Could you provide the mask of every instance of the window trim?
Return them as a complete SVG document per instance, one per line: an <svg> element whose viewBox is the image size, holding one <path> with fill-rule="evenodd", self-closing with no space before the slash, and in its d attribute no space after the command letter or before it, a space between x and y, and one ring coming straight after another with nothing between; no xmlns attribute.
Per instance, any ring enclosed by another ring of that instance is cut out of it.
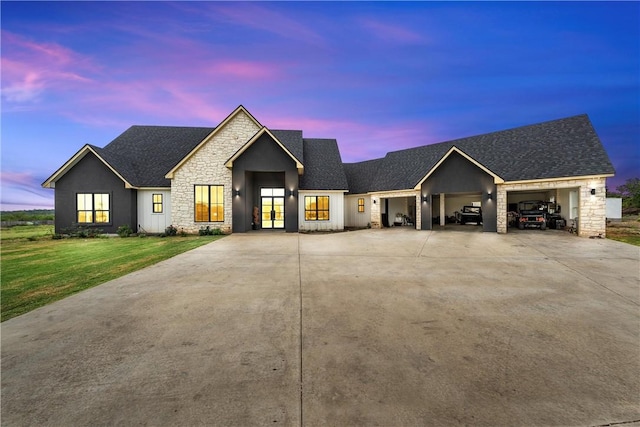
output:
<svg viewBox="0 0 640 427"><path fill-rule="evenodd" d="M365 211L365 199L363 198L358 198L357 203L357 212L360 213L364 213Z"/></svg>
<svg viewBox="0 0 640 427"><path fill-rule="evenodd" d="M330 221L330 195L310 196L304 195L304 203L305 221ZM326 209L318 209L318 198L326 198ZM306 199L315 199L315 209L307 209L308 204ZM326 218L319 219L319 212L326 212ZM309 218L308 213L313 213L316 218Z"/></svg>
<svg viewBox="0 0 640 427"><path fill-rule="evenodd" d="M109 192L77 192L75 195L76 206L75 213L76 211L75 218L77 224L102 226L107 225L112 225L113 221L112 216L112 194ZM91 209L79 209L78 198L81 194L85 196L90 195L91 205ZM107 196L108 198L107 209L96 209L96 195L101 196ZM107 212L108 221L96 222L97 213L103 213L103 212ZM80 212L90 213L92 221L80 221Z"/></svg>
<svg viewBox="0 0 640 427"><path fill-rule="evenodd" d="M164 213L164 198L162 193L152 193L152 214L159 214ZM155 196L159 196L160 200L159 202L156 202L155 198L157 197ZM155 210L157 206L159 206L159 210Z"/></svg>
<svg viewBox="0 0 640 427"><path fill-rule="evenodd" d="M194 222L199 223L224 223L225 217L224 209L225 203L225 189L223 184L194 184L193 200L194 202L193 209L194 207ZM197 192L198 187L207 187L207 207L208 219L204 220L198 219L197 212L197 198L198 190ZM220 199L216 199L217 203L211 204L211 188L217 188L218 186L221 190L221 195ZM222 219L212 219L212 206L221 207Z"/></svg>

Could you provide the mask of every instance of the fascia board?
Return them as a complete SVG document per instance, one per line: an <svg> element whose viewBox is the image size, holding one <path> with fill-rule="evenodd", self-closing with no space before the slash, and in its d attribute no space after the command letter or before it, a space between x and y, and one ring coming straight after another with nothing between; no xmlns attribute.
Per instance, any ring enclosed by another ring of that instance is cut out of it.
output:
<svg viewBox="0 0 640 427"><path fill-rule="evenodd" d="M225 161L225 165L228 169L233 167L233 162L237 159L254 143L263 135L265 134L269 135L288 156L296 163L296 167L300 175L304 169L303 165L272 133L270 130L263 126L259 131L226 162Z"/></svg>
<svg viewBox="0 0 640 427"><path fill-rule="evenodd" d="M488 174L492 176L494 180L494 184L499 184L504 183L504 179L503 179L497 175L480 163L473 158L462 151L455 146L452 146L448 151L429 171L416 185L414 188L415 190L419 190L424 182L428 179L449 156L454 152L456 152Z"/></svg>
<svg viewBox="0 0 640 427"><path fill-rule="evenodd" d="M44 182L43 181L42 187L47 188L55 188L55 182L58 180L72 168L89 153L93 154L108 168L119 178L123 181L126 189L135 189L136 187L132 185L118 172L95 151L90 145L86 144L60 168Z"/></svg>
<svg viewBox="0 0 640 427"><path fill-rule="evenodd" d="M263 127L248 110L245 109L244 106L240 105L228 116L208 135L193 149L164 176L168 179L173 179L176 171L207 143L219 132L237 115L242 112L246 114L259 128Z"/></svg>

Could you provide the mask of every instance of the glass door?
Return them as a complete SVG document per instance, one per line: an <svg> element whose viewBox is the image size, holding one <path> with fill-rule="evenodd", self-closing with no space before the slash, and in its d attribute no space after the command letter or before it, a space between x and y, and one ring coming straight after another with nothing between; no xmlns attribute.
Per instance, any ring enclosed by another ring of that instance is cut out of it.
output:
<svg viewBox="0 0 640 427"><path fill-rule="evenodd" d="M265 229L284 229L284 197L285 193L284 188L261 188L261 206L262 228Z"/></svg>

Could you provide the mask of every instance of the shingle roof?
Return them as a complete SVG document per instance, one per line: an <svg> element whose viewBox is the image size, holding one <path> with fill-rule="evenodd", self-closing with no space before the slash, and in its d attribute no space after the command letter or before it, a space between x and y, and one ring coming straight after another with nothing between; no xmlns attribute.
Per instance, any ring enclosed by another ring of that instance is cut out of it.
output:
<svg viewBox="0 0 640 427"><path fill-rule="evenodd" d="M304 153L306 161L304 165L304 173L300 178L300 189L327 190L348 190L348 184L336 139L304 139Z"/></svg>
<svg viewBox="0 0 640 427"><path fill-rule="evenodd" d="M580 176L614 174L614 169L587 115L579 115L572 117L470 137L388 153L384 158L378 159L375 165L378 169L373 179L369 170L367 174L370 180L368 187L355 172L361 167L357 164L347 167L350 180L351 193L358 192L397 190L414 188L449 150L453 145L506 181L513 181ZM365 164L362 169L367 172ZM356 187L351 187L353 181Z"/></svg>
<svg viewBox="0 0 640 427"><path fill-rule="evenodd" d="M285 147L292 154L303 164L304 164L303 132L300 130L269 130Z"/></svg>
<svg viewBox="0 0 640 427"><path fill-rule="evenodd" d="M212 128L153 126L132 126L102 149L93 147L100 155L132 185L143 187L170 187L170 180L165 178L165 174L181 160L199 143L215 129Z"/></svg>
<svg viewBox="0 0 640 427"><path fill-rule="evenodd" d="M378 173L381 169L384 162L384 158L354 163L347 163L343 165L348 182L349 192L356 194L365 193L372 190L372 184L375 180Z"/></svg>
<svg viewBox="0 0 640 427"><path fill-rule="evenodd" d="M300 179L300 189L331 190L348 190L353 194L375 191L401 190L414 188L449 150L454 146L506 181L514 181L581 176L614 174L614 169L587 115L572 117L388 153L384 158L343 165L336 139L303 139L302 130L272 130L273 135L304 165L304 173ZM132 126L103 148L90 146L134 187L170 187L170 181L164 176L215 129L213 128L154 126Z"/></svg>

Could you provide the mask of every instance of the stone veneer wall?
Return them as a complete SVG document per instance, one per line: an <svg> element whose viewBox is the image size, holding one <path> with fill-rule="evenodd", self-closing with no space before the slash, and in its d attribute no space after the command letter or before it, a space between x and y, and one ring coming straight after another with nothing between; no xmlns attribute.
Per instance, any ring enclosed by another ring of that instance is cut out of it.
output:
<svg viewBox="0 0 640 427"><path fill-rule="evenodd" d="M260 128L247 114L241 111L215 133L212 139L208 141L181 166L175 173L171 183L172 219L172 224L180 230L190 233L197 233L200 228L208 226L221 229L226 232L230 232L232 228L232 171L223 164L242 147ZM224 222L194 222L194 185L224 185Z"/></svg>
<svg viewBox="0 0 640 427"><path fill-rule="evenodd" d="M497 184L497 227L498 233L507 233L507 192L512 191L541 190L565 189L574 188L579 189L579 236L606 236L606 178L586 178L584 179L571 179L559 181L552 181L533 183ZM591 188L596 189L596 195L591 195Z"/></svg>
<svg viewBox="0 0 640 427"><path fill-rule="evenodd" d="M421 217L422 201L418 191L399 191L397 192L380 194L371 196L371 228L376 229L382 228L381 211L380 203L382 198L409 197L415 197L416 201L416 209L415 228L420 231L421 227Z"/></svg>

